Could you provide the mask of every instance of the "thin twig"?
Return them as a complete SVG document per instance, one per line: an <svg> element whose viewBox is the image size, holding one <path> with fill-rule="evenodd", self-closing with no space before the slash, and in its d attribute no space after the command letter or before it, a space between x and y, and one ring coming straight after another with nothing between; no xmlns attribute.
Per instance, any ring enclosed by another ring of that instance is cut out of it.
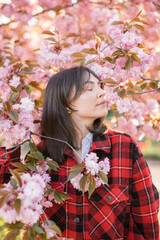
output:
<svg viewBox="0 0 160 240"><path fill-rule="evenodd" d="M141 94L153 92L159 89L160 88L156 88L156 89L146 91L137 93L134 94L139 95Z"/></svg>
<svg viewBox="0 0 160 240"><path fill-rule="evenodd" d="M101 51L102 53L108 46L112 45L113 41L112 42L105 46Z"/></svg>
<svg viewBox="0 0 160 240"><path fill-rule="evenodd" d="M36 73L34 72L19 71L16 71L15 74L25 74L34 75Z"/></svg>
<svg viewBox="0 0 160 240"><path fill-rule="evenodd" d="M156 7L160 8L160 4L153 2L152 2Z"/></svg>
<svg viewBox="0 0 160 240"><path fill-rule="evenodd" d="M148 78L146 78L142 76L140 76L142 79L148 81L146 80L151 81L153 81L160 82L160 80L156 79Z"/></svg>
<svg viewBox="0 0 160 240"><path fill-rule="evenodd" d="M0 156L1 157L2 157L15 151L22 145L26 142L30 141L28 139L19 144L14 148L10 151L6 152L1 155Z"/></svg>
<svg viewBox="0 0 160 240"><path fill-rule="evenodd" d="M34 135L44 138L56 141L63 143L70 147L80 158L81 160L81 158L77 151L67 142L63 140L51 137L39 134L35 133L30 131L30 134L33 135Z"/></svg>
<svg viewBox="0 0 160 240"><path fill-rule="evenodd" d="M107 7L111 5L112 1L113 0L109 0L109 3L99 2L94 2L96 1L92 2L94 1L89 1L89 3L93 4L97 4L106 6Z"/></svg>

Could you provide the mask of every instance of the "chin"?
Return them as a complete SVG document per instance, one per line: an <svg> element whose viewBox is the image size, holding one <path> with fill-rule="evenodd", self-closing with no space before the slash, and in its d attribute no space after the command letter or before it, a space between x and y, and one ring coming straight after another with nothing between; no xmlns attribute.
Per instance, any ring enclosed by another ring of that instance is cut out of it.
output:
<svg viewBox="0 0 160 240"><path fill-rule="evenodd" d="M106 117L107 113L108 115L108 110L105 110L102 115L101 117Z"/></svg>

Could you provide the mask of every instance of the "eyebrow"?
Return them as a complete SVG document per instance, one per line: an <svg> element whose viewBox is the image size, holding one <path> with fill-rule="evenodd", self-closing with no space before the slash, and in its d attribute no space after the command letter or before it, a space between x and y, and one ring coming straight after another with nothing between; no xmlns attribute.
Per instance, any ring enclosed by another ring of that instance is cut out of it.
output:
<svg viewBox="0 0 160 240"><path fill-rule="evenodd" d="M84 85L88 83L95 84L95 82L88 80L85 82L84 81ZM96 83L100 83L100 82L97 78L98 82Z"/></svg>

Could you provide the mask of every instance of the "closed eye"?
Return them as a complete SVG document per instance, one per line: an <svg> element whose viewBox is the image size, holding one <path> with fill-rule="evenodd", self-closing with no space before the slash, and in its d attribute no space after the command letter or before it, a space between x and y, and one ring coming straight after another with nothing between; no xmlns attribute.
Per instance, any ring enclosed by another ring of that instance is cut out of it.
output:
<svg viewBox="0 0 160 240"><path fill-rule="evenodd" d="M100 82L98 84L102 90L103 88L104 90L104 83Z"/></svg>

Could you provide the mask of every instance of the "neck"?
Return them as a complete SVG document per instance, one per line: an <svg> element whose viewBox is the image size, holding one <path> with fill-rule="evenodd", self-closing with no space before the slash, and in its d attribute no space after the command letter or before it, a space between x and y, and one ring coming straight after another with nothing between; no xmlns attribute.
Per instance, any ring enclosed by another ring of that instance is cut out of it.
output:
<svg viewBox="0 0 160 240"><path fill-rule="evenodd" d="M83 139L88 133L89 132L87 128L89 126L90 127L93 125L88 125L84 124L81 123L80 125L79 123L78 127L76 123L76 138L79 150L80 149L82 148L82 141Z"/></svg>

